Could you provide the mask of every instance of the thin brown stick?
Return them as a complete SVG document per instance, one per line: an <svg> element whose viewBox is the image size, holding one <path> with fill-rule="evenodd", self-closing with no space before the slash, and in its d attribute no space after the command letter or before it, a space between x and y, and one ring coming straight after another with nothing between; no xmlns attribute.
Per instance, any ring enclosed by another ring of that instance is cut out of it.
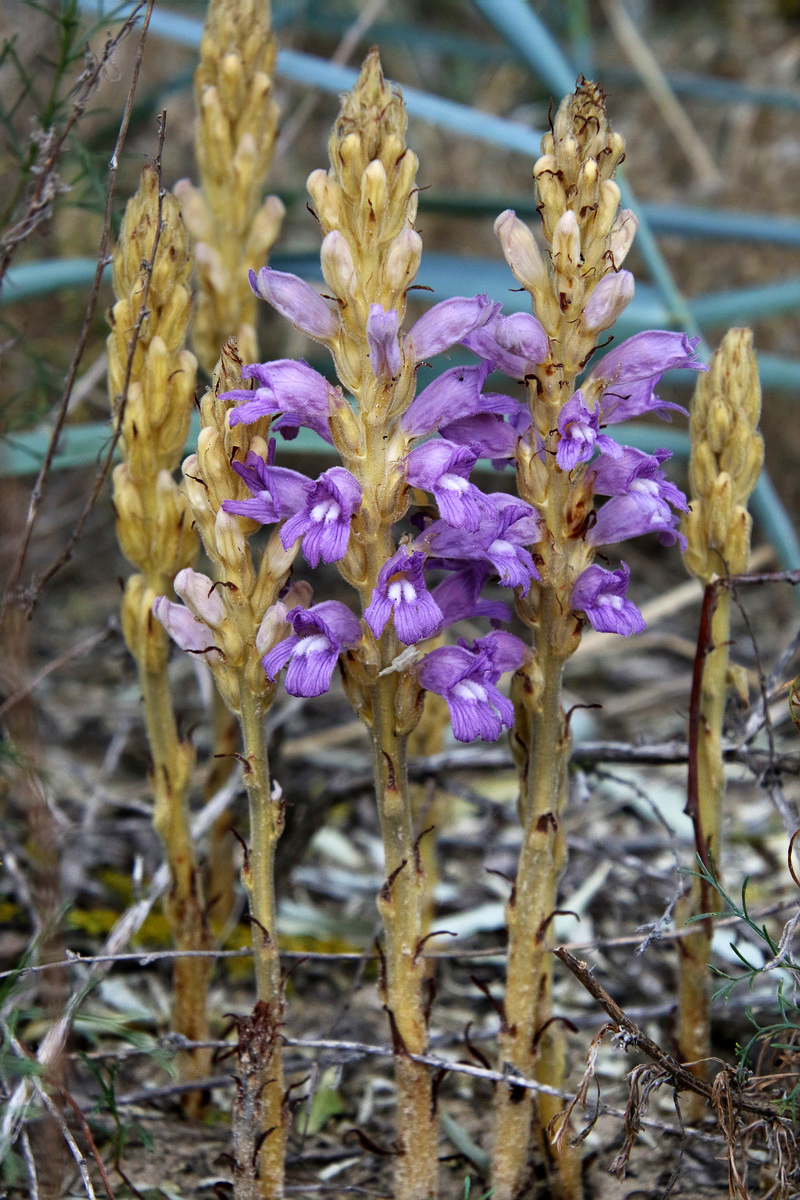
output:
<svg viewBox="0 0 800 1200"><path fill-rule="evenodd" d="M118 162L127 134L151 16L155 0L147 0L147 6L119 131L110 163L105 206L96 270L82 326L64 385L47 451L31 493L25 526L18 552L10 573L0 613L0 627L8 606L15 597L23 571L35 525L39 515L45 488L68 411L71 394L91 329L106 266ZM117 430L76 529L64 551L50 568L43 572L33 586L27 602L30 613L42 587L68 559L98 496L113 459L113 453L120 434ZM131 29L141 9L139 4L121 30L119 37Z"/></svg>
<svg viewBox="0 0 800 1200"><path fill-rule="evenodd" d="M44 667L22 688L7 698L0 706L0 720L12 708L30 696L45 678L72 660L97 647L109 638L116 630L116 624L110 623L105 629L86 638L54 659Z"/></svg>
<svg viewBox="0 0 800 1200"><path fill-rule="evenodd" d="M36 165L37 183L30 196L25 216L0 238L0 286L5 275L14 252L22 243L28 239L38 226L49 214L56 189L54 175L58 159L68 138L83 115L90 99L97 87L116 48L135 25L145 1L140 0L134 10L128 17L116 35L108 37L102 53L90 67L86 68L78 81L81 86L73 101L72 112L60 134L49 141L47 157L42 163ZM146 22L150 22L148 12Z"/></svg>
<svg viewBox="0 0 800 1200"><path fill-rule="evenodd" d="M70 1107L75 1115L87 1144L98 1168L108 1200L116 1200L105 1165L99 1152L87 1122L81 1109L72 1095L65 1089L61 1089L61 1095L63 1099Z"/></svg>
<svg viewBox="0 0 800 1200"><path fill-rule="evenodd" d="M713 1087L693 1074L649 1037L624 1011L613 999L596 978L586 963L576 958L562 946L554 949L554 954L572 973L606 1013L625 1037L625 1046L635 1046L660 1068L679 1091L690 1091L704 1097L710 1104L715 1100ZM768 1122L778 1122L785 1120L772 1104L745 1096L740 1092L736 1100L740 1110L751 1113Z"/></svg>

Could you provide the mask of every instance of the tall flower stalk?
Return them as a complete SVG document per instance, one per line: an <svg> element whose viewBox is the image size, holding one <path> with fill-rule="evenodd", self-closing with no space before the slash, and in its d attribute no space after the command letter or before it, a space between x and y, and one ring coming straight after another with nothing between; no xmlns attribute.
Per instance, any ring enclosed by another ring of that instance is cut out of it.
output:
<svg viewBox="0 0 800 1200"><path fill-rule="evenodd" d="M730 685L730 593L724 578L745 571L750 548L751 519L746 506L763 464L763 441L758 431L762 395L750 329L730 329L711 361L709 373L698 378L691 415L690 510L683 523L687 544L684 556L687 568L706 586L701 637L696 665L695 730L690 742L692 752L687 810L695 826L695 850L705 868L720 879L722 815L725 787L722 740L726 700ZM694 930L679 941L678 1045L682 1061L695 1064L693 1069L704 1078L710 1053L710 991L711 923L695 921L714 906L708 882L695 875L679 905L677 915L681 925L695 919ZM695 1095L688 1102L688 1119L700 1119L705 1101Z"/></svg>
<svg viewBox="0 0 800 1200"><path fill-rule="evenodd" d="M277 132L278 110L272 89L277 45L271 26L270 0L209 0L194 80L194 94L196 115L195 150L199 187L181 179L175 186L194 245L198 293L192 329L193 345L203 369L210 375L228 338L235 336L241 358L248 363L258 357L255 321L257 300L247 282L247 268L265 261L278 234L285 207L277 196L263 197ZM232 913L235 870L231 856L230 815L222 814L211 832L209 850L209 893L213 898L213 926L222 929ZM213 704L214 766L206 783L210 793L223 782L239 746L239 725L216 691Z"/></svg>
<svg viewBox="0 0 800 1200"><path fill-rule="evenodd" d="M160 193L156 169L145 167L139 189L128 204L112 263L115 301L110 314L112 330L107 342L109 393L123 461L113 471L113 492L118 540L124 555L137 570L126 582L122 605L122 630L127 645L137 664L152 762L150 781L155 802L153 819L171 873L165 909L176 949L196 951L208 946L203 896L190 832L187 795L194 758L192 747L179 736L167 670L169 639L152 615L155 596L170 591L176 572L194 562L199 547L186 501L173 477L183 452L194 395L196 359L184 346L191 310L189 283L192 265L187 235L175 196ZM206 997L209 974L208 959L178 957L173 974L173 1028L194 1042L207 1040ZM183 1058L184 1076L191 1079L206 1076L210 1054L199 1050Z"/></svg>
<svg viewBox="0 0 800 1200"><path fill-rule="evenodd" d="M276 195L262 199L277 131L278 109L273 94L273 77L277 46L270 24L270 0L210 0L200 45L200 59L194 78L195 105L198 116L195 138L195 155L199 176L199 188L182 179L174 188L195 245L199 290L196 314L193 323L193 344L203 369L211 373L227 338L235 335L243 361L252 361L257 355L255 324L256 300L247 284L247 267L264 261L278 234L285 207Z"/></svg>
<svg viewBox="0 0 800 1200"><path fill-rule="evenodd" d="M217 580L186 568L175 579L175 590L182 604L161 596L154 605L155 615L180 647L207 662L220 695L241 726L243 774L249 805L249 839L242 874L252 921L257 1000L254 1028L269 1051L260 1063L260 1080L248 1086L254 1099L250 1117L259 1151L254 1161L236 1163L237 1196L252 1195L255 1187L266 1200L279 1200L283 1196L285 1151L288 1123L280 1042L284 1003L277 935L277 905L274 881L275 850L284 824L280 790L271 783L264 718L276 691L261 666L262 656L272 650L283 625L276 601L284 589L296 550L285 546L275 532L256 562L248 540L260 524L239 511L225 511L223 501L236 510L249 488L230 464L268 454L269 418L262 418L249 427L227 423L232 405L219 397L244 389L240 362L233 339L225 347L210 387L201 403L201 427L196 452L183 462L184 484L192 515ZM299 585L283 597L290 603L308 601L309 588Z"/></svg>
<svg viewBox="0 0 800 1200"><path fill-rule="evenodd" d="M509 211L498 219L497 230L513 272L532 296L536 313L504 317L488 297L454 298L433 306L404 333L405 300L420 263L421 240L415 229L417 160L406 144L402 97L385 82L373 50L352 93L345 98L330 140L330 169L313 172L307 183L321 231L325 298L298 277L264 267L250 275L254 291L332 354L339 387L303 363L285 359L247 365L242 374L257 386L221 392L217 401L236 405L224 419L228 432L271 418L271 431L291 439L301 426L313 429L337 451L341 462L313 480L278 464L275 440L227 448L239 486L215 513L216 537L225 515L275 526L269 544L291 556L300 551L310 567L334 563L359 600L360 618L341 601L277 594L249 645L258 649L269 686L284 668L287 692L311 698L328 690L338 663L347 695L370 731L386 876L377 901L386 932L382 989L395 1052L397 1104L396 1200L432 1200L437 1190L437 1140L434 1093L428 1069L417 1060L427 1049L429 1012L424 989L425 874L406 767L408 739L420 721L427 692L444 699L457 740L496 740L515 720L514 705L496 686L504 672L517 671L514 747L521 765L522 858L508 909L510 951L501 1061L558 1087L562 1051L551 1016L548 944L565 849L561 822L566 793L567 729L561 706L561 674L587 620L597 629L628 635L644 627L640 612L626 596L628 568L609 570L593 563L597 547L654 531L668 544L679 538L674 507L685 508L685 498L663 475L664 450L650 456L616 443L604 430L609 423L668 408L653 389L669 367L695 367L694 344L680 334L648 331L616 347L576 386L598 340L632 296L633 278L620 268L636 228L631 213L618 213L619 192L610 178L624 145L608 128L600 90L586 83L563 105L536 169L551 263L548 268L529 230ZM510 1200L525 1189L533 1112L530 1097L499 1090L494 1197ZM236 621L221 614L239 588L191 590L176 583L194 617L165 606L174 635L188 649L234 657L218 640ZM469 478L478 458L516 462L519 495L480 492ZM417 374L431 359L459 342L479 358L472 366L452 367L417 392ZM532 648L499 627L511 620L509 605L481 597L490 578L516 595L519 615L532 633ZM555 1152L553 1194L574 1198L580 1191L579 1164L568 1147ZM458 621L487 619L493 630L477 640L442 644L441 635ZM527 401L483 390L492 367L525 384ZM211 489L184 471L195 515ZM556 1110L549 1103L538 1106L540 1134ZM192 644L195 617L215 633ZM598 512L592 507L596 495L609 498Z"/></svg>
<svg viewBox="0 0 800 1200"><path fill-rule="evenodd" d="M334 446L342 461L312 481L276 463L275 445L231 463L252 496L223 501L224 512L279 526L275 534L288 553L300 547L309 566L334 562L359 599L362 620L338 600L275 605L264 619L283 631L261 661L270 681L286 667L285 687L291 694L312 697L327 690L339 661L347 694L371 732L377 805L384 842L386 879L377 901L385 927L383 994L396 1055L397 1122L396 1197L400 1200L431 1200L437 1193L437 1133L432 1083L428 1068L414 1059L428 1047L428 1014L424 985L424 872L407 773L407 742L423 711L425 690L446 699L458 738L497 738L514 711L495 685L503 672L518 667L524 652L519 640L498 630L470 645L436 646L426 654L424 644L458 619L485 616L497 623L510 617L506 605L480 600L480 587L494 568L508 587L528 577L532 564L518 543L532 532L530 508L505 495L484 497L467 479L479 451L440 439L427 442L454 405L460 414L481 411L486 368L451 369L415 396L418 366L486 323L498 310L485 297L457 298L434 307L402 334L407 294L420 262L421 240L415 231L417 159L405 144L406 115L399 93L384 82L377 53L370 53L354 91L345 98L330 141L330 169L313 172L307 183L323 235L322 262L328 300L298 278L264 267L250 278L255 291L301 330L330 349L341 387L335 387L304 363L285 360L246 367L256 391L234 390L220 398L237 402L228 427L273 416L272 429L291 438L300 425L313 429ZM415 528L401 529L414 489L431 491L442 518L431 521L425 505ZM426 567L441 569L448 576L432 591L427 586Z"/></svg>
<svg viewBox="0 0 800 1200"><path fill-rule="evenodd" d="M465 340L490 363L525 385L528 400L505 417L488 416L445 432L462 439L483 433L496 456L515 459L518 495L538 513L538 531L530 547L537 574L529 589L518 590L516 610L530 632L532 650L514 680L515 722L511 739L520 771L519 813L524 832L516 877L507 905L508 945L504 1019L500 1037L500 1063L558 1090L563 1084L564 1038L552 1009L552 945L558 886L566 861L564 811L567 799L568 725L562 706L562 674L587 621L596 629L626 635L644 628L640 612L626 596L629 573L625 564L612 571L593 562L598 547L653 531L667 544L679 537L674 507L685 508L685 498L660 470L668 452L651 455L618 444L604 431L608 425L644 413L677 407L660 402L653 388L669 367L695 366L693 344L680 334L656 331L639 334L611 350L578 385L600 339L633 296L633 277L621 267L637 229L633 213L619 210L620 192L612 176L624 153L624 140L609 127L601 90L581 80L575 94L562 102L534 171L547 254L541 252L530 230L510 210L500 215L495 227L509 265L532 299L533 312L498 318ZM573 1200L581 1194L580 1163L566 1131L552 1144L553 1124L561 1106L556 1097L502 1088L497 1097L493 1163L493 1200L513 1200L527 1185L531 1129L551 1166L551 1195ZM609 497L598 511L593 506L595 496Z"/></svg>

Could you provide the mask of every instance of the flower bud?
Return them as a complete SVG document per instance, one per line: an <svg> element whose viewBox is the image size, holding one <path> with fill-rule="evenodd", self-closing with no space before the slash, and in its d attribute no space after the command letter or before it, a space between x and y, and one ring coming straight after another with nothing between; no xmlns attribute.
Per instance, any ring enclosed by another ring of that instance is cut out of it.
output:
<svg viewBox="0 0 800 1200"><path fill-rule="evenodd" d="M607 240L606 253L614 270L619 269L627 256L633 242L639 223L633 211L628 209L623 209L618 214Z"/></svg>
<svg viewBox="0 0 800 1200"><path fill-rule="evenodd" d="M314 170L309 176L306 185L323 230L327 232L341 224L342 198L342 190L339 184L323 169Z"/></svg>
<svg viewBox="0 0 800 1200"><path fill-rule="evenodd" d="M543 257L529 227L517 217L513 210L508 209L499 215L494 224L495 233L500 241L502 250L508 264L516 278L529 292L546 286L549 280L549 273Z"/></svg>
<svg viewBox="0 0 800 1200"><path fill-rule="evenodd" d="M624 270L605 275L596 286L583 310L583 323L588 332L598 332L611 327L633 298L634 290L634 277L630 272Z"/></svg>
<svg viewBox="0 0 800 1200"><path fill-rule="evenodd" d="M362 221L368 226L374 226L376 219L382 214L386 206L388 187L387 174L382 162L377 159L369 163L361 178L360 212Z"/></svg>
<svg viewBox="0 0 800 1200"><path fill-rule="evenodd" d="M325 281L336 296L342 299L348 299L352 296L356 281L355 267L352 254L346 239L338 230L332 230L323 240L321 250L321 264Z"/></svg>
<svg viewBox="0 0 800 1200"><path fill-rule="evenodd" d="M576 274L580 264L581 256L581 243L579 226L575 212L571 209L566 209L559 218L554 231L552 245L553 262L554 268L560 275L569 278Z"/></svg>
<svg viewBox="0 0 800 1200"><path fill-rule="evenodd" d="M387 283L394 293L402 293L411 284L418 270L422 251L422 238L412 229L406 228L390 242L384 263L384 275Z"/></svg>
<svg viewBox="0 0 800 1200"><path fill-rule="evenodd" d="M225 607L218 593L218 587L209 577L186 567L176 575L173 586L176 594L182 599L190 611L212 629L217 629L224 623L226 614Z"/></svg>

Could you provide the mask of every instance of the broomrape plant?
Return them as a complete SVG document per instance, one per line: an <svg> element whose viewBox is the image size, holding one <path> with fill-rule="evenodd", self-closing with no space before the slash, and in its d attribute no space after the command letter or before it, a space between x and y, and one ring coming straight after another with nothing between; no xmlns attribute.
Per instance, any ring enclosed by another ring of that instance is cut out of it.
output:
<svg viewBox="0 0 800 1200"><path fill-rule="evenodd" d="M622 266L637 227L633 213L619 210L619 191L612 177L625 145L608 124L601 90L585 82L562 104L535 169L547 253L513 212L502 213L495 225L505 257L532 301L532 312L503 316L501 305L485 296L446 299L406 328L406 298L420 265L422 241L415 229L417 159L405 142L406 116L400 92L386 83L373 50L352 93L346 96L330 140L330 169L313 171L307 185L321 230L326 299L298 277L265 267L249 276L254 293L331 353L337 386L305 363L286 359L244 366L242 377L256 386L217 387L214 441L230 453L236 492L220 493L225 453L213 470L203 460L208 441L183 468L194 512L208 508L204 542L226 541L215 563L233 570L239 523L274 527L257 580L220 576L218 585L185 569L174 583L183 605L160 599L155 613L183 649L208 656L230 706L241 708L242 679L254 695L254 655L261 660L262 695L270 695L281 671L289 694L311 698L328 691L338 666L348 698L371 733L376 795L385 850L385 881L377 900L385 931L383 995L396 1057L397 1121L396 1200L428 1200L437 1194L436 1108L430 1070L414 1058L427 1051L429 1014L424 990L425 876L406 769L407 743L430 693L445 699L456 739L493 741L509 728L520 770L521 857L507 912L509 939L506 995L500 1041L500 1064L559 1087L563 1049L551 1018L549 933L566 852L562 828L569 736L561 701L561 674L586 625L625 636L641 631L645 621L627 594L630 569L597 565L597 550L654 531L664 545L682 541L676 510L686 510L685 497L665 476L666 450L650 455L618 443L607 429L634 416L677 409L654 392L666 369L696 368L695 343L678 332L646 331L616 346L579 381L603 336L633 296L634 279ZM552 1160L552 1195L580 1195L579 1160L563 1138L553 1150L544 1132L559 1107L500 1086L497 1099L492 1196L510 1200L526 1185L531 1128ZM280 464L275 433L291 439L300 427L316 430L341 460L313 480ZM297 552L312 567L334 563L355 594L356 608L287 582ZM480 490L470 476L481 458L515 469L516 493ZM457 344L475 354L474 364L452 367L418 391L420 367ZM488 622L484 636L441 644L442 634L464 619ZM481 594L491 580L506 589L526 638L509 633L511 605ZM524 398L487 389L492 371L522 386ZM229 615L244 595L249 603L250 636ZM260 939L274 946L272 890ZM274 953L262 997L277 1004ZM269 871L277 817L260 866ZM513 702L497 686L512 671ZM239 427L253 424L259 436L238 439ZM270 791L265 757L260 751L263 790Z"/></svg>

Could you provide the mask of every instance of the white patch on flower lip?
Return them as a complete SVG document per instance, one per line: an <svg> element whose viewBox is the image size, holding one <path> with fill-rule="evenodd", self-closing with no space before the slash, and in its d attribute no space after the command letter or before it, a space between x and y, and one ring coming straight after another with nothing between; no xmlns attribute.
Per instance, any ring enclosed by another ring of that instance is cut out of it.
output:
<svg viewBox="0 0 800 1200"><path fill-rule="evenodd" d="M604 593L597 597L596 604L606 606L618 611L623 609L625 602L623 597L609 593Z"/></svg>
<svg viewBox="0 0 800 1200"><path fill-rule="evenodd" d="M305 637L298 642L293 651L293 657L307 657L319 653L326 653L330 648L330 644L328 638L322 633Z"/></svg>
<svg viewBox="0 0 800 1200"><path fill-rule="evenodd" d="M326 498L313 506L310 513L310 517L313 522L318 523L330 524L339 520L341 516L341 506L332 498Z"/></svg>
<svg viewBox="0 0 800 1200"><path fill-rule="evenodd" d="M513 544L506 540L502 539L497 539L492 542L488 548L488 552L499 557L514 556L515 553Z"/></svg>
<svg viewBox="0 0 800 1200"><path fill-rule="evenodd" d="M467 479L461 477L450 473L446 473L441 476L437 484L437 487L447 491L463 493L469 489L470 485Z"/></svg>
<svg viewBox="0 0 800 1200"><path fill-rule="evenodd" d="M417 599L418 594L416 589L410 580L406 578L401 577L393 580L388 584L387 591L387 598L394 604L406 604L411 603Z"/></svg>
<svg viewBox="0 0 800 1200"><path fill-rule="evenodd" d="M465 679L454 685L452 689L452 694L462 700L472 703L486 703L488 699L487 693L485 687L473 679Z"/></svg>

